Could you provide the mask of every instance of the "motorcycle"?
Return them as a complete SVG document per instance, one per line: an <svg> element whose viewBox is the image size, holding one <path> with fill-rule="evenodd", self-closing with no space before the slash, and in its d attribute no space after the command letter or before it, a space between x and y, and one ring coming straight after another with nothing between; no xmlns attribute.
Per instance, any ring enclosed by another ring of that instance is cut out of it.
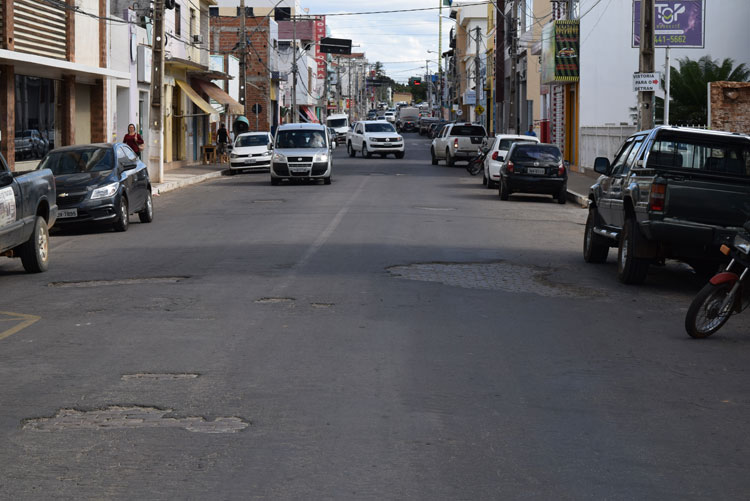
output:
<svg viewBox="0 0 750 501"><path fill-rule="evenodd" d="M469 160L466 168L470 175L474 176L483 171L485 158L486 158L489 151L489 148L483 145L479 150L477 155Z"/></svg>
<svg viewBox="0 0 750 501"><path fill-rule="evenodd" d="M743 225L744 231L738 232L735 236L731 248L723 244L720 249L723 254L729 256L731 260L725 269L710 279L693 300L688 310L685 320L685 327L689 335L694 338L707 338L719 330L727 321L731 315L742 312L750 303L750 290L746 283L750 266L750 220Z"/></svg>

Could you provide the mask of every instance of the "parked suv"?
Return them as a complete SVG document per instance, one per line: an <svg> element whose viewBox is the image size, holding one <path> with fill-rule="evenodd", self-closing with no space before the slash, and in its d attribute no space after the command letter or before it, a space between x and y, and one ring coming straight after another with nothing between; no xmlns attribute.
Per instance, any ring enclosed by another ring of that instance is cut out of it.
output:
<svg viewBox="0 0 750 501"><path fill-rule="evenodd" d="M644 281L650 264L669 258L679 259L689 264L700 274L710 275L723 257L718 250L721 244L730 242L750 216L747 209L750 198L750 135L666 126L635 133L625 141L611 163L607 158L596 158L594 165L595 171L602 174L589 191L589 213L584 236L583 252L585 261L592 263L605 262L610 247L618 247L617 276L622 283L636 284Z"/></svg>
<svg viewBox="0 0 750 501"><path fill-rule="evenodd" d="M448 124L444 127L438 136L432 141L431 152L432 165L437 165L439 160L445 160L447 166L453 166L456 160L463 160L467 161L474 157L478 152L483 142L487 135L484 126L461 122Z"/></svg>
<svg viewBox="0 0 750 501"><path fill-rule="evenodd" d="M500 176L498 192L501 200L508 200L510 194L514 192L549 194L561 204L566 203L567 187L567 170L564 164L561 151L556 145L546 144L537 144L526 142L517 142L512 145L500 170Z"/></svg>
<svg viewBox="0 0 750 501"><path fill-rule="evenodd" d="M283 179L312 180L322 179L325 184L331 184L332 168L332 151L336 146L329 141L327 130L324 125L307 123L282 124L277 129L274 142L268 146L273 149L270 173L272 185L278 185Z"/></svg>

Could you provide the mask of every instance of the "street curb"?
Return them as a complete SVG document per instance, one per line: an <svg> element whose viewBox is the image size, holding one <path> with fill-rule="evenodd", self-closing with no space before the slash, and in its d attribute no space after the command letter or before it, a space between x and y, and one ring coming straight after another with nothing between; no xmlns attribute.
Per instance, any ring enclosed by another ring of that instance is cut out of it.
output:
<svg viewBox="0 0 750 501"><path fill-rule="evenodd" d="M579 204L583 208L587 208L589 202L588 198L574 191L567 189L567 199L572 202Z"/></svg>
<svg viewBox="0 0 750 501"><path fill-rule="evenodd" d="M210 179L212 179L220 177L226 173L228 169L223 169L223 170L200 175L186 177L183 179L154 184L152 187L152 195L158 195L187 186L200 183Z"/></svg>

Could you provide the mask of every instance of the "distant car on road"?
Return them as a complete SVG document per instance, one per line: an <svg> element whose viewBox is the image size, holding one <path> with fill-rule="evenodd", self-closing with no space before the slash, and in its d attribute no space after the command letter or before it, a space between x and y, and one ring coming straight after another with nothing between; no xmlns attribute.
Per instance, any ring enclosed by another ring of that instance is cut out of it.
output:
<svg viewBox="0 0 750 501"><path fill-rule="evenodd" d="M386 111L384 115L385 119L389 122L391 123L395 123L396 119L396 115L395 111Z"/></svg>
<svg viewBox="0 0 750 501"><path fill-rule="evenodd" d="M500 170L500 178L498 192L501 200L508 200L510 194L515 192L549 194L561 204L566 203L567 187L567 170L564 164L562 154L557 145L545 144L536 144L528 142L515 142L511 147Z"/></svg>
<svg viewBox="0 0 750 501"><path fill-rule="evenodd" d="M123 143L102 143L70 146L58 148L47 154L39 164L38 169L50 169L54 175L57 188L58 219L57 224L61 226L78 223L105 224L111 225L116 231L127 231L129 224L129 214L138 213L141 222L148 223L153 220L154 213L150 181L146 164L139 159L129 146Z"/></svg>
<svg viewBox="0 0 750 501"><path fill-rule="evenodd" d="M350 157L354 157L357 152L361 152L362 156L369 158L374 154L384 157L388 154L394 154L396 158L403 158L405 150L403 137L398 134L392 124L381 121L362 121L354 124L354 128L350 133L347 139L347 151Z"/></svg>
<svg viewBox="0 0 750 501"><path fill-rule="evenodd" d="M500 178L500 169L511 146L516 142L539 143L540 141L537 137L525 135L504 135L496 135L494 139L490 138L491 144L484 162L483 184L488 188L496 188Z"/></svg>
<svg viewBox="0 0 750 501"><path fill-rule="evenodd" d="M230 174L240 171L246 170L261 171L270 169L271 155L268 146L273 140L270 133L266 132L249 132L241 134L235 139L230 157Z"/></svg>

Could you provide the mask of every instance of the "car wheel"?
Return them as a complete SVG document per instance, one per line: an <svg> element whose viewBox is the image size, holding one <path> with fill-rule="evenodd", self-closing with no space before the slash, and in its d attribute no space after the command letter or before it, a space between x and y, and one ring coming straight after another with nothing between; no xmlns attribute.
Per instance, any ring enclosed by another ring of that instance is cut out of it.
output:
<svg viewBox="0 0 750 501"><path fill-rule="evenodd" d="M451 156L450 154L450 150L448 149L446 149L446 166L453 166L455 161L454 160Z"/></svg>
<svg viewBox="0 0 750 501"><path fill-rule="evenodd" d="M559 204L565 204L567 199L567 191L566 187L563 187L560 191L555 198Z"/></svg>
<svg viewBox="0 0 750 501"><path fill-rule="evenodd" d="M19 247L19 253L24 269L30 273L38 273L48 270L49 250L49 235L46 221L41 216L37 216L35 220L33 231L28 241Z"/></svg>
<svg viewBox="0 0 750 501"><path fill-rule="evenodd" d="M128 202L124 194L120 199L120 204L118 208L118 217L116 221L113 226L115 231L122 232L127 231L129 223L129 213Z"/></svg>
<svg viewBox="0 0 750 501"><path fill-rule="evenodd" d="M609 245L605 238L593 232L598 218L596 207L590 207L588 216L585 227L583 251L584 260L588 263L605 263L609 250Z"/></svg>
<svg viewBox="0 0 750 501"><path fill-rule="evenodd" d="M228 170L228 174L229 176L233 176L235 174L235 170L230 167Z"/></svg>
<svg viewBox="0 0 750 501"><path fill-rule="evenodd" d="M405 155L405 152L396 152L395 154L395 158L399 159L403 159Z"/></svg>
<svg viewBox="0 0 750 501"><path fill-rule="evenodd" d="M645 281L650 263L648 260L635 257L636 240L639 231L636 221L631 217L626 220L621 233L618 251L618 264L617 275L620 282L627 284L640 284Z"/></svg>
<svg viewBox="0 0 750 501"><path fill-rule="evenodd" d="M271 177L271 185L276 186L280 184L280 179L275 177Z"/></svg>
<svg viewBox="0 0 750 501"><path fill-rule="evenodd" d="M351 142L348 142L347 145L347 152L350 158L351 157L355 157L356 153L356 152L353 148Z"/></svg>
<svg viewBox="0 0 750 501"><path fill-rule="evenodd" d="M362 154L363 158L372 158L372 154L367 148L367 147L366 143L363 143L362 148Z"/></svg>
<svg viewBox="0 0 750 501"><path fill-rule="evenodd" d="M500 199L505 201L509 199L509 193L510 195L509 189L507 185L504 181L502 177L501 178L499 182L498 181L499 186L498 190Z"/></svg>
<svg viewBox="0 0 750 501"><path fill-rule="evenodd" d="M328 177L324 178L324 184L327 185L331 185L332 180L330 174Z"/></svg>
<svg viewBox="0 0 750 501"><path fill-rule="evenodd" d="M483 185L489 188L489 181L486 175L486 174L483 173L482 182Z"/></svg>
<svg viewBox="0 0 750 501"><path fill-rule="evenodd" d="M138 213L140 221L143 223L149 223L153 221L153 205L152 194L149 187L149 190L147 194L147 198L143 209Z"/></svg>
<svg viewBox="0 0 750 501"><path fill-rule="evenodd" d="M436 158L434 148L431 148L431 161L432 165L438 165L438 159Z"/></svg>

